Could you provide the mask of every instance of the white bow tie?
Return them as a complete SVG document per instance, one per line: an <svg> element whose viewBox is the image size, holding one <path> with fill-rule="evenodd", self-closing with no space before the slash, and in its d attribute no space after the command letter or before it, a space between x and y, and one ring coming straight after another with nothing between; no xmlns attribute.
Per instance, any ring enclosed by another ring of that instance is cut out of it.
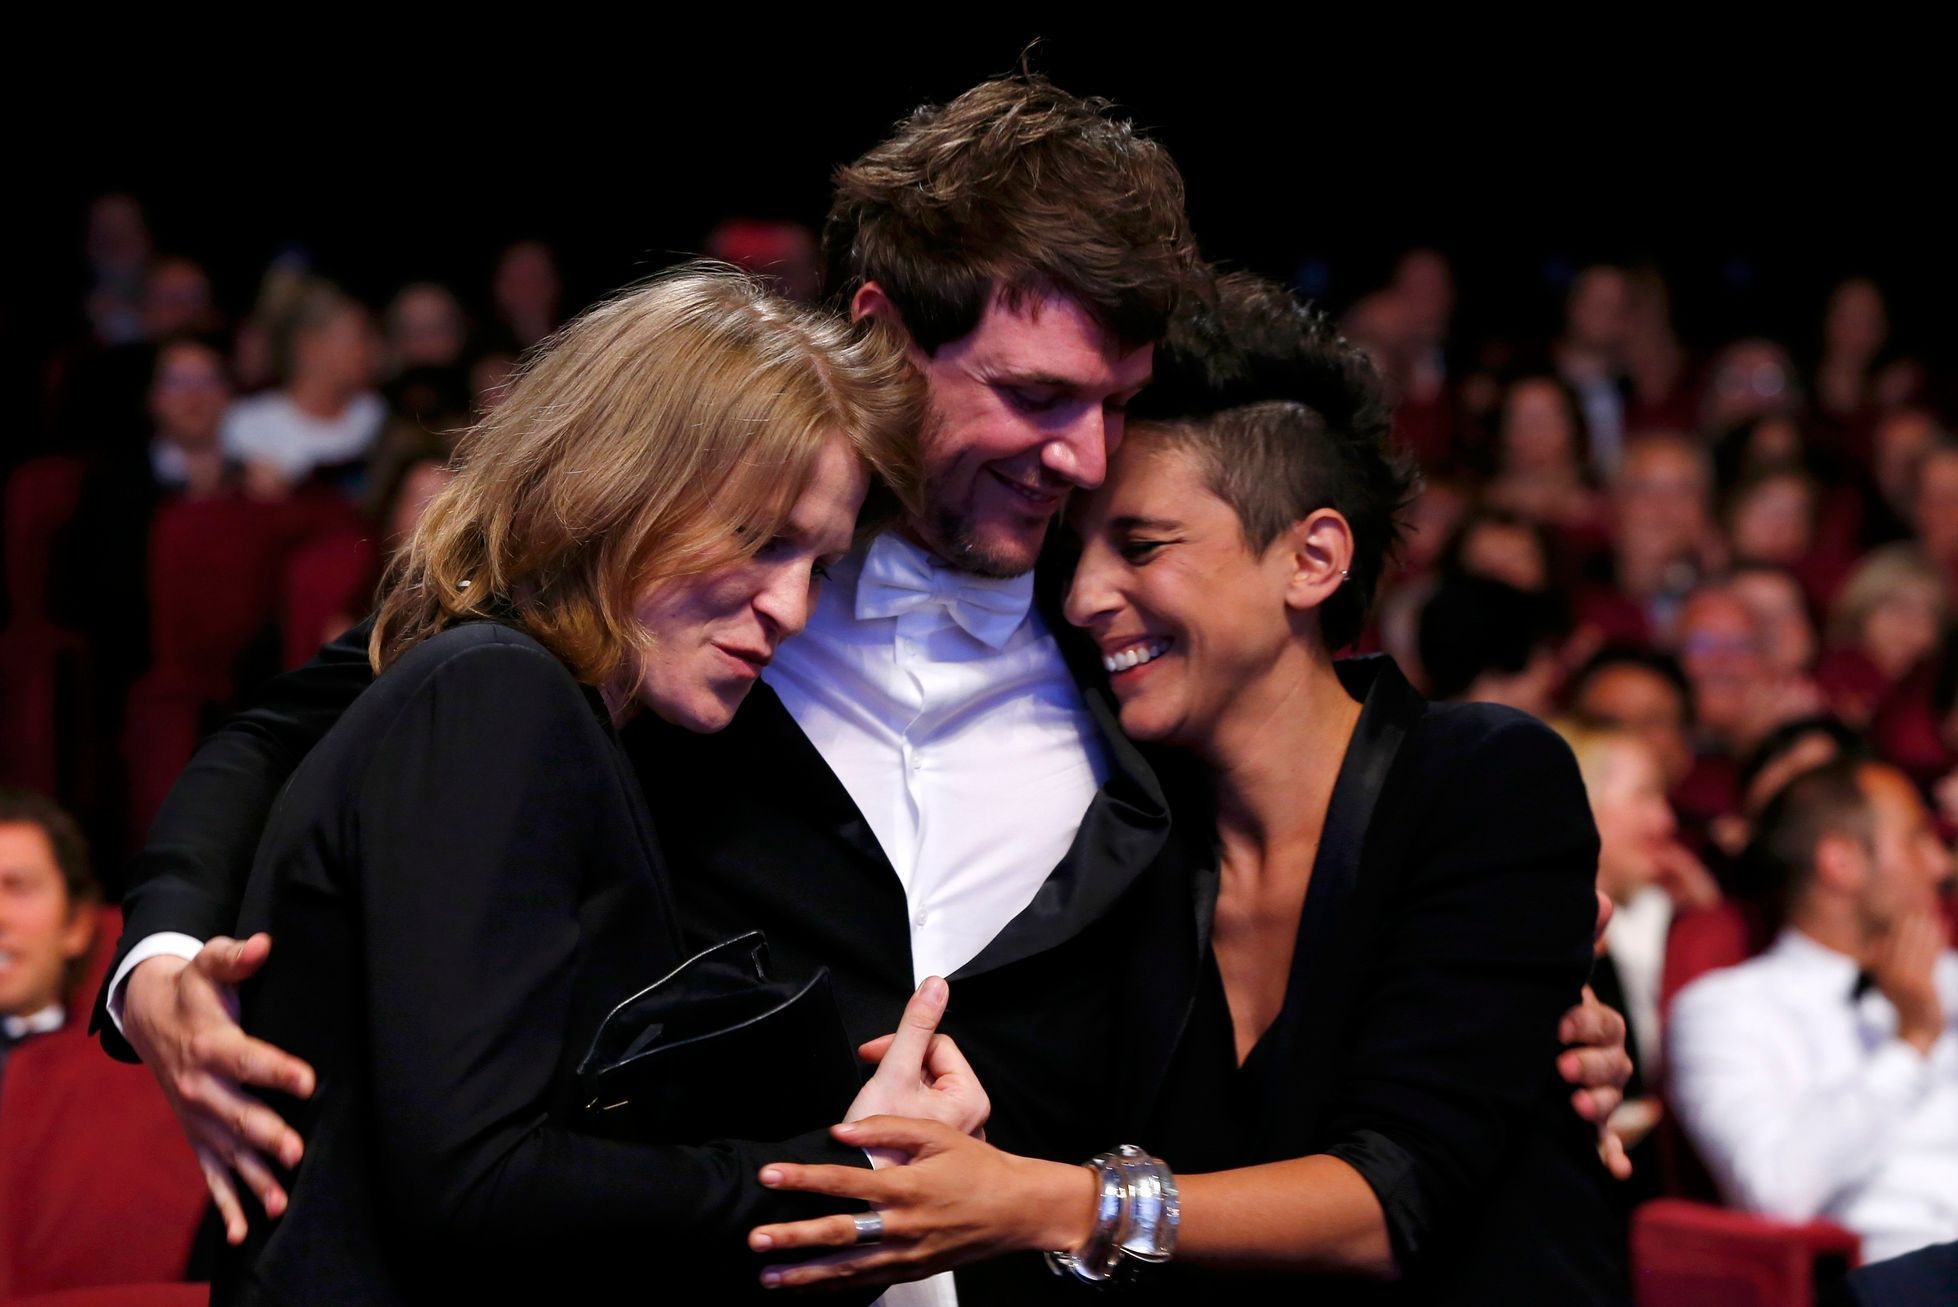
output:
<svg viewBox="0 0 1958 1307"><path fill-rule="evenodd" d="M1025 619L1032 601L1033 579L1031 572L1010 578L989 578L959 571L934 562L923 550L891 534L880 535L869 548L857 583L855 612L858 619L887 618L937 605L945 608L954 622L978 640L996 650L1001 648Z"/></svg>

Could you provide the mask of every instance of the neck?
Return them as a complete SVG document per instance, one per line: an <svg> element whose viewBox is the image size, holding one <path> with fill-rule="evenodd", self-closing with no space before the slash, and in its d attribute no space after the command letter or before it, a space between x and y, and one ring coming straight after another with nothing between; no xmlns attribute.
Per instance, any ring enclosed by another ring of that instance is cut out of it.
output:
<svg viewBox="0 0 1958 1307"><path fill-rule="evenodd" d="M1199 751L1212 769L1220 838L1226 845L1261 853L1305 839L1316 842L1333 786L1361 709L1340 683L1329 655L1316 648L1301 648L1257 684L1236 696L1231 712Z"/></svg>
<svg viewBox="0 0 1958 1307"><path fill-rule="evenodd" d="M311 416L327 419L337 418L343 414L353 394L353 390L327 378L302 376L294 377L286 392L297 408Z"/></svg>
<svg viewBox="0 0 1958 1307"><path fill-rule="evenodd" d="M1852 913L1835 911L1813 904L1790 916L1789 924L1817 944L1855 960L1861 966L1869 966L1873 960L1874 943L1856 921Z"/></svg>

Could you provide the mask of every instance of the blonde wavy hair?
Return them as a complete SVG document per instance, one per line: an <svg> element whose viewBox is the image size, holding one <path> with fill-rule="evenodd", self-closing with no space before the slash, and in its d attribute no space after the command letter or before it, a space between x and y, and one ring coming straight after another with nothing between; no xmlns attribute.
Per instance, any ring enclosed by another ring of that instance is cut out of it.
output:
<svg viewBox="0 0 1958 1307"><path fill-rule="evenodd" d="M865 519L916 508L924 391L898 337L870 322L855 325L771 295L758 282L724 266L695 262L589 310L544 342L526 360L499 407L463 438L455 478L434 498L382 581L368 655L378 674L419 642L462 620L490 616L511 622L545 644L585 683L617 694L638 683L653 651L650 636L633 618L634 602L650 583L713 571L748 557L781 531L829 439L845 438L874 473Z"/></svg>

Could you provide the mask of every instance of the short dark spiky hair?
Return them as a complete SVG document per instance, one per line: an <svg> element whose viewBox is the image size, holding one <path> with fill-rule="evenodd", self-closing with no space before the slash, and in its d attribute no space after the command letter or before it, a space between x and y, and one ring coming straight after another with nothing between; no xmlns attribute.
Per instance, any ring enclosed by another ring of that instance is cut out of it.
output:
<svg viewBox="0 0 1958 1307"><path fill-rule="evenodd" d="M1204 461L1211 490L1235 509L1250 547L1262 551L1285 529L1320 508L1334 508L1348 520L1355 538L1349 579L1319 610L1321 633L1329 651L1357 640L1389 557L1404 533L1400 517L1416 492L1419 477L1408 460L1389 446L1390 412L1379 374L1363 352L1339 336L1329 318L1275 283L1245 273L1218 277L1211 294L1186 300L1155 359L1154 380L1130 408L1135 420L1195 451Z"/></svg>
<svg viewBox="0 0 1958 1307"><path fill-rule="evenodd" d="M1024 73L982 82L943 106L921 106L885 141L835 174L835 194L822 236L826 294L841 309L865 282L876 282L897 309L911 338L928 353L972 332L996 291L1011 305L1051 289L1073 297L1119 340L1136 346L1159 339L1198 262L1186 219L1182 177L1166 150L1114 115L1109 101L1073 96L1039 75Z"/></svg>

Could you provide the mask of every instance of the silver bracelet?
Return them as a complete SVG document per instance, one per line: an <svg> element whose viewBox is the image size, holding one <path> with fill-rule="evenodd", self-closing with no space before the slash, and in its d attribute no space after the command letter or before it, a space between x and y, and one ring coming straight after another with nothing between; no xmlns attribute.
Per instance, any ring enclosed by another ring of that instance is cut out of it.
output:
<svg viewBox="0 0 1958 1307"><path fill-rule="evenodd" d="M1114 1277L1127 1261L1159 1265L1173 1255L1180 1223L1180 1205L1174 1176L1166 1165L1134 1145L1124 1145L1085 1164L1097 1174L1100 1183L1095 1229L1079 1253L1048 1252L1045 1259L1054 1274L1070 1274L1089 1283L1102 1283Z"/></svg>

